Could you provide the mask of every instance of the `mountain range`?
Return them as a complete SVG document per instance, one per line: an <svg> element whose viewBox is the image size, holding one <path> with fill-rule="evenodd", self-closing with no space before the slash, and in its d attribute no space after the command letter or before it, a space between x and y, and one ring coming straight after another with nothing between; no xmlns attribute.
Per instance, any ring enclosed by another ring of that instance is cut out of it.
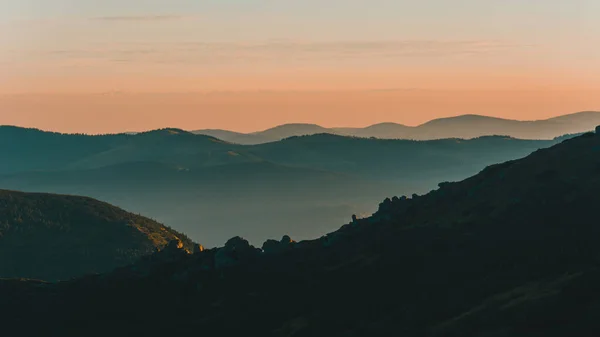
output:
<svg viewBox="0 0 600 337"><path fill-rule="evenodd" d="M540 148L548 147L562 140L520 140L508 137L490 136L467 140L455 139L424 141L368 139L327 134L293 137L278 142L249 146L232 144L209 136L196 135L179 129L165 129L130 135L125 134L93 136L54 133L13 127L0 127L0 188L15 190L89 196L115 205L129 211L146 215L186 233L196 241L210 247L218 246L233 235L242 235L257 245L267 239L288 234L300 239L306 239L334 229L331 225L344 221L352 214L367 215L375 211L377 201L388 195L403 193L424 193L434 189L438 181L462 179L477 172L487 165L524 156Z"/></svg>
<svg viewBox="0 0 600 337"><path fill-rule="evenodd" d="M193 133L212 136L229 142L248 145L272 142L294 136L308 135L324 133L367 138L429 140L451 138L460 138L467 139L491 135L500 135L523 139L551 139L566 134L586 132L591 130L600 123L600 112L594 111L585 111L543 120L529 121L521 121L476 115L462 115L454 117L436 119L415 127L394 123L382 123L362 128L327 128L312 124L285 124L264 131L251 133L240 133L226 130L210 129L193 131Z"/></svg>
<svg viewBox="0 0 600 337"><path fill-rule="evenodd" d="M441 181L435 190L423 195L399 196L383 200L373 215L352 221L317 239L296 242L287 236L256 249L240 236L230 239L224 246L191 254L176 245L107 274L89 276L57 284L25 280L0 280L0 308L4 335L33 336L47 335L74 336L158 336L197 333L212 336L336 336L481 337L485 336L574 337L594 336L600 334L600 256L598 216L596 209L600 199L600 135L587 133L532 153L524 158L488 166L472 177L454 182Z"/></svg>

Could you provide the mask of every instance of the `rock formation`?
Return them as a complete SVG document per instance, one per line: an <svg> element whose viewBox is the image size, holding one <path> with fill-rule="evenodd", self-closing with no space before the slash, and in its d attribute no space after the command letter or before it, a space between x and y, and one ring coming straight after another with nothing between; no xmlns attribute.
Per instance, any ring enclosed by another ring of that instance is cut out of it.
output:
<svg viewBox="0 0 600 337"><path fill-rule="evenodd" d="M261 252L261 250L254 247L246 240L240 237L234 237L226 242L225 246L218 250L215 255L215 268L223 268L237 264L238 262L250 260L258 256Z"/></svg>
<svg viewBox="0 0 600 337"><path fill-rule="evenodd" d="M280 241L272 240L268 240L264 243L262 247L262 251L266 253L278 253L292 249L295 243L289 235L284 235Z"/></svg>

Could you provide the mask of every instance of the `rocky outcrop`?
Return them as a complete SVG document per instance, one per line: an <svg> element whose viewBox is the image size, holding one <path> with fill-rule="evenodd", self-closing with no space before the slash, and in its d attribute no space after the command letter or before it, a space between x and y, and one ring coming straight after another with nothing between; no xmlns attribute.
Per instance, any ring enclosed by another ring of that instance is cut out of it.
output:
<svg viewBox="0 0 600 337"><path fill-rule="evenodd" d="M225 246L219 249L218 250L215 255L215 268L225 268L236 264L243 261L248 261L253 259L260 255L261 250L250 245L248 241L240 237L234 237L226 242Z"/></svg>
<svg viewBox="0 0 600 337"><path fill-rule="evenodd" d="M276 253L280 253L289 250L293 248L296 242L292 240L290 236L284 235L280 241L272 240L268 240L264 243L262 247L262 251L269 254Z"/></svg>
<svg viewBox="0 0 600 337"><path fill-rule="evenodd" d="M151 256L151 260L158 261L167 262L174 261L180 258L181 256L189 254L189 251L185 250L182 241L176 239L169 242L163 249Z"/></svg>
<svg viewBox="0 0 600 337"><path fill-rule="evenodd" d="M164 249L164 251L173 252L183 249L184 245L182 244L184 243L177 239L175 240L171 240Z"/></svg>
<svg viewBox="0 0 600 337"><path fill-rule="evenodd" d="M192 253L195 254L203 252L205 249L202 245L198 244L195 244L193 248L193 249Z"/></svg>

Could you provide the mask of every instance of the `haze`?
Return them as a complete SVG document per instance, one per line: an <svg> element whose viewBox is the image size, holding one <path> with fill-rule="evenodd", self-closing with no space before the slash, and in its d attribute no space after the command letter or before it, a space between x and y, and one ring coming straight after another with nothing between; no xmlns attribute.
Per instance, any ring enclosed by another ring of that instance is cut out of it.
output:
<svg viewBox="0 0 600 337"><path fill-rule="evenodd" d="M318 123L324 126L364 126L382 121L415 125L434 118L463 114L480 114L525 120L546 118L571 112L600 109L600 25L595 14L600 12L600 3L594 0L552 1L400 1L377 0L363 1L284 1L262 0L226 1L147 1L33 0L0 4L0 29L11 34L0 35L0 124L13 124L60 131L96 133L146 130L166 126L188 129L219 128L248 132L290 122Z"/></svg>

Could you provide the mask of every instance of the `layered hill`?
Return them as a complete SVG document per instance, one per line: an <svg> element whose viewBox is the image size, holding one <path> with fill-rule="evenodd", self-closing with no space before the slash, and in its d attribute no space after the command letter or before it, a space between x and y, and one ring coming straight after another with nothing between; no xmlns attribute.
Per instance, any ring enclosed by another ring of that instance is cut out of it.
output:
<svg viewBox="0 0 600 337"><path fill-rule="evenodd" d="M422 196L398 197L384 200L375 214L363 219L358 219L317 240L294 242L288 238L266 244L263 250L254 248L241 238L233 238L223 247L191 255L181 251L160 254L104 276L89 277L57 285L11 281L0 282L0 294L9 300L0 303L6 319L5 331L18 331L20 336L57 333L63 336L94 335L125 336L135 334L155 336L203 331L207 335L232 336L246 335L259 336L474 336L587 336L600 334L600 247L597 243L600 236L596 206L600 201L600 135L586 134L546 149L537 151L525 158L490 166L471 178L458 182L443 182L438 189ZM40 319L35 326L24 324L33 314Z"/></svg>
<svg viewBox="0 0 600 337"><path fill-rule="evenodd" d="M232 145L212 137L195 135L178 129L161 129L133 135L126 134L102 135L63 134L9 126L0 126L0 150L3 160L0 164L0 173L10 173L28 171L41 171L69 169L89 169L131 162L148 161L191 166L204 166L251 160L230 152Z"/></svg>
<svg viewBox="0 0 600 337"><path fill-rule="evenodd" d="M275 164L348 173L366 172L384 166L410 175L411 168L397 165L412 163L416 166L434 164L438 166L453 166L453 162L464 162L489 157L494 159L481 159L486 164L510 159L502 155L523 156L536 149L554 144L554 140L542 141L514 139L510 137L490 136L467 140L455 138L427 141L366 139L321 133L308 136L294 136L281 141L251 146L245 146L225 142L209 136L197 135L177 129L165 129L130 135L123 134L94 136L52 133L39 130L10 127L0 127L0 155L4 159L0 165L0 174L95 169L134 163L152 163L170 166L182 170L201 169L228 165L253 164L268 162ZM389 175L382 176L378 171L376 176L388 181L395 178Z"/></svg>
<svg viewBox="0 0 600 337"><path fill-rule="evenodd" d="M91 273L107 272L117 267L130 264L142 257L153 253L165 247L170 241L180 240L185 248L191 250L193 243L184 235L154 221L90 198L73 196L27 193L0 190L0 269L0 277L18 277L48 280L62 280Z"/></svg>
<svg viewBox="0 0 600 337"><path fill-rule="evenodd" d="M288 137L324 133L367 138L428 140L450 138L468 139L492 135L499 135L525 139L551 139L566 134L578 133L591 131L596 125L600 124L600 112L594 111L585 111L544 120L528 121L521 121L490 117L479 115L462 115L454 117L436 119L417 126L408 126L395 123L382 123L362 128L326 128L312 124L287 124L263 131L247 134L221 130L197 130L192 133L210 135L234 143L251 145L277 141Z"/></svg>
<svg viewBox="0 0 600 337"><path fill-rule="evenodd" d="M253 154L271 161L289 165L300 166L304 165L327 170L337 171L389 182L398 182L421 181L429 179L450 179L466 177L477 172L486 165L522 157L538 149L553 145L557 141L524 140L499 136L489 136L466 140L460 139L448 139L425 141L379 139L370 139L323 134L317 134L310 136L293 137L277 142L248 147Z"/></svg>
<svg viewBox="0 0 600 337"><path fill-rule="evenodd" d="M325 134L291 137L281 141L251 146L231 144L212 137L195 135L178 129L165 129L132 135L111 135L93 136L56 134L38 130L0 127L0 156L0 188L30 192L42 192L89 196L156 219L186 233L209 247L214 247L233 235L242 235L255 244L270 238L288 234L302 240L335 229L332 225L346 220L349 214L371 214L378 201L388 195L394 194L431 191L439 181L461 179L477 172L487 165L525 156L535 150L553 145L556 141L520 140L508 137L490 136L467 140L455 139L425 141L369 139Z"/></svg>

